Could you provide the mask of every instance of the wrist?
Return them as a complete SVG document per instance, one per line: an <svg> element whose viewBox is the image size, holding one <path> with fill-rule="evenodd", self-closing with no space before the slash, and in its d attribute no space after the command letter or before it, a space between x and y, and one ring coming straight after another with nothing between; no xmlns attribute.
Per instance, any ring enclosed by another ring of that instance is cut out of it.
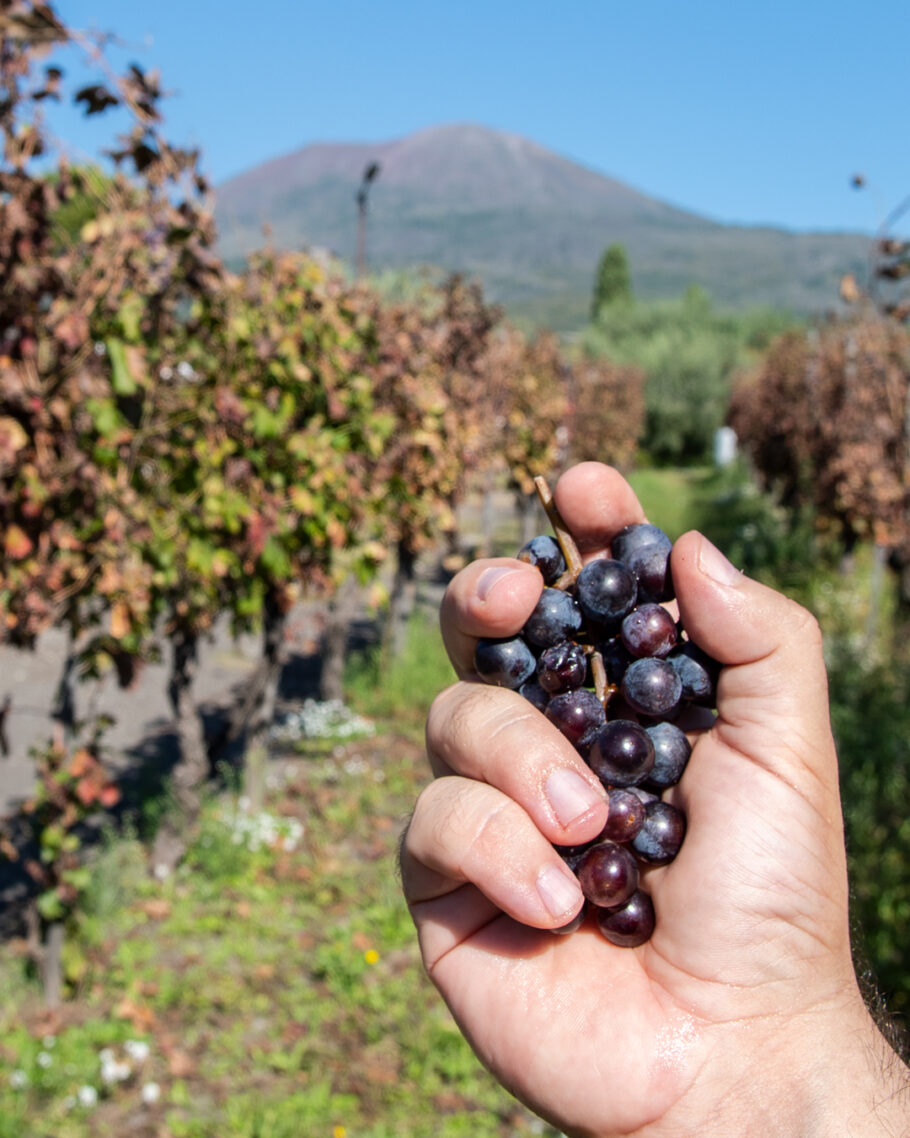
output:
<svg viewBox="0 0 910 1138"><path fill-rule="evenodd" d="M795 1014L743 1019L715 1029L714 1039L688 1092L671 1113L635 1137L694 1134L702 1138L862 1138L906 1138L910 1133L910 1071L876 1026L856 990L835 1005L818 1007Z"/></svg>
<svg viewBox="0 0 910 1138"><path fill-rule="evenodd" d="M727 1138L765 1138L769 1134L784 1138L905 1138L910 1131L910 1072L880 1032L858 996L842 1006L805 1013L797 1019L771 1025L764 1042L756 1048L754 1025L739 1025L743 1034L739 1078L729 1083L736 1089L717 1104L717 1120L697 1132ZM732 1048L725 1062L735 1068L738 1048ZM763 1053L769 1061L767 1067L755 1059Z"/></svg>
<svg viewBox="0 0 910 1138"><path fill-rule="evenodd" d="M813 1138L836 1134L851 1138L905 1138L910 1131L910 1071L882 1034L864 1005L858 1000L850 1014L832 1022L825 1030L827 1045L819 1048L820 1061L815 1064L815 1092L813 1099L815 1130L808 1132Z"/></svg>

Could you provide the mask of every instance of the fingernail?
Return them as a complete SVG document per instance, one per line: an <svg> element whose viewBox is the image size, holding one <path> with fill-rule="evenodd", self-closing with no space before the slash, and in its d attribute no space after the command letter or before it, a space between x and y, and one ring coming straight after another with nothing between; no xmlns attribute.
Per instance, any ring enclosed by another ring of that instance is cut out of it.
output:
<svg viewBox="0 0 910 1138"><path fill-rule="evenodd" d="M552 772L547 779L544 788L546 796L560 824L566 828L589 813L596 807L606 802L606 793L599 791L580 775L576 772L565 768L561 768Z"/></svg>
<svg viewBox="0 0 910 1138"><path fill-rule="evenodd" d="M539 895L548 912L555 918L566 917L578 909L582 896L580 886L570 870L552 865L548 865L538 874L537 887Z"/></svg>
<svg viewBox="0 0 910 1138"><path fill-rule="evenodd" d="M706 538L702 538L698 556L698 564L700 571L720 585L738 587L744 580L743 574L733 566L729 560Z"/></svg>
<svg viewBox="0 0 910 1138"><path fill-rule="evenodd" d="M505 577L515 573L526 572L524 570L508 566L500 566L486 569L478 580L476 588L477 594L481 601L486 601L490 593L497 583Z"/></svg>

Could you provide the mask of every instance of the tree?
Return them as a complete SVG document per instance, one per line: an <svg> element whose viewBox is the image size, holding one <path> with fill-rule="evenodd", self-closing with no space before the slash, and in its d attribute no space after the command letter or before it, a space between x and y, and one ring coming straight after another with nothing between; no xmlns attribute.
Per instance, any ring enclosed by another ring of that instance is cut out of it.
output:
<svg viewBox="0 0 910 1138"><path fill-rule="evenodd" d="M715 432L723 423L735 374L750 363L775 333L793 323L787 315L760 311L734 314L716 311L705 291L694 286L678 299L628 305L613 305L602 309L598 320L582 334L581 347L590 356L640 368L646 375L645 395L646 417L640 444L655 463L671 465L706 461L711 454Z"/></svg>
<svg viewBox="0 0 910 1138"><path fill-rule="evenodd" d="M479 285L454 275L438 287L428 287L415 302L382 307L378 330L378 359L374 378L377 406L396 426L374 468L372 485L383 510L386 542L397 551L396 574L391 597L388 644L401 643L400 632L408 613L417 558L433 541L454 539L457 509L472 478L478 475L491 452L490 439L496 431L495 388L488 380L489 348L502 319L501 311L487 302Z"/></svg>
<svg viewBox="0 0 910 1138"><path fill-rule="evenodd" d="M159 78L132 65L123 76L79 89L73 98L92 115L116 105L131 111L131 125L112 152L118 170L101 181L91 169L71 170L41 131L40 103L61 93L62 68L37 66L51 44L63 49L76 39L47 6L22 1L0 7L0 123L5 143L0 175L0 474L0 616L7 639L26 648L52 623L69 629L83 676L114 666L125 687L162 631L172 646L171 696L181 753L174 781L184 829L198 811L200 782L208 775L208 754L192 686L197 643L222 612L230 615L235 628L264 624L267 656L294 588L331 588L342 572L371 558L365 518L369 469L383 449L382 423L372 418L373 394L364 359L372 334L374 301L300 258L255 261L241 276L229 275L213 250L215 233L197 153L171 147L160 133Z"/></svg>
<svg viewBox="0 0 910 1138"><path fill-rule="evenodd" d="M626 251L622 244L611 244L603 253L598 265L593 292L591 314L592 321L597 321L603 309L618 303L630 303L633 299L633 294Z"/></svg>
<svg viewBox="0 0 910 1138"><path fill-rule="evenodd" d="M568 447L571 462L594 461L605 462L628 471L633 466L645 420L645 373L637 366L615 364L607 360L594 358L583 353L572 360L569 381L572 396L568 424Z"/></svg>
<svg viewBox="0 0 910 1138"><path fill-rule="evenodd" d="M788 506L810 505L822 523L835 527L847 550L859 539L871 539L901 574L904 604L910 601L910 332L892 318L872 316L787 334L775 341L762 364L739 383L731 403L730 420L763 481Z"/></svg>

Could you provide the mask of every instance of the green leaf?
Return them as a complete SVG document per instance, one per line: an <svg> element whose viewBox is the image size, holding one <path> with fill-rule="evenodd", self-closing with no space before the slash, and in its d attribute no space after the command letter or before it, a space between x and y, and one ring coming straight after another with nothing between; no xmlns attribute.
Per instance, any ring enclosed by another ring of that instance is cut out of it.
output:
<svg viewBox="0 0 910 1138"><path fill-rule="evenodd" d="M134 394L137 390L137 385L129 368L124 344L118 340L111 338L105 342L112 367L112 386L118 396L128 396Z"/></svg>
<svg viewBox="0 0 910 1138"><path fill-rule="evenodd" d="M260 438L276 438L280 433L282 424L280 416L275 414L262 404L258 404L254 407L252 430L255 437Z"/></svg>
<svg viewBox="0 0 910 1138"><path fill-rule="evenodd" d="M59 824L54 823L45 826L40 836L41 852L41 861L47 862L53 859L57 852L61 850L66 836L64 829Z"/></svg>
<svg viewBox="0 0 910 1138"><path fill-rule="evenodd" d="M87 399L85 405L93 421L98 432L103 436L109 436L118 431L123 424L122 418L113 400L107 399Z"/></svg>
<svg viewBox="0 0 910 1138"><path fill-rule="evenodd" d="M141 320L144 310L142 299L135 293L130 292L124 297L117 314L118 319L125 338L130 342L137 342L141 336Z"/></svg>
<svg viewBox="0 0 910 1138"><path fill-rule="evenodd" d="M61 921L66 914L66 909L55 890L49 890L37 896L36 905L41 916L47 921Z"/></svg>
<svg viewBox="0 0 910 1138"><path fill-rule="evenodd" d="M189 543L187 551L187 562L189 569L206 574L211 573L216 551L214 547L206 541L193 537Z"/></svg>
<svg viewBox="0 0 910 1138"><path fill-rule="evenodd" d="M83 865L79 867L65 871L61 876L63 881L78 891L81 892L88 888L91 881L91 874L89 869Z"/></svg>
<svg viewBox="0 0 910 1138"><path fill-rule="evenodd" d="M292 567L289 557L281 544L270 537L266 542L261 554L260 559L263 566L273 578L281 580L289 578L292 573Z"/></svg>

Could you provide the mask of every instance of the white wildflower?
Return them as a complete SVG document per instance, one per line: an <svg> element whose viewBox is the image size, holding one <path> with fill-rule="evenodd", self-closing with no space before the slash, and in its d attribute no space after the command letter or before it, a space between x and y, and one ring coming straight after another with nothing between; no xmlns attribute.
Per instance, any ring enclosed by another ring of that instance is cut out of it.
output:
<svg viewBox="0 0 910 1138"><path fill-rule="evenodd" d="M287 851L296 848L304 832L302 824L296 819L272 815L267 811L261 811L256 814L250 814L240 809L233 811L225 811L220 815L220 820L230 833L230 840L234 845L243 846L253 853L264 848L279 848Z"/></svg>
<svg viewBox="0 0 910 1138"><path fill-rule="evenodd" d="M101 1070L101 1078L104 1083L108 1085L125 1081L130 1078L133 1072L129 1062L112 1059L111 1061L102 1063Z"/></svg>
<svg viewBox="0 0 910 1138"><path fill-rule="evenodd" d="M98 1092L92 1085L83 1085L78 1088L77 1095L78 1102L85 1107L91 1107L96 1105L98 1101Z"/></svg>
<svg viewBox="0 0 910 1138"><path fill-rule="evenodd" d="M272 737L279 741L290 742L306 738L333 739L347 739L375 734L375 724L353 712L340 700L319 701L308 698L301 708L285 716L272 729Z"/></svg>
<svg viewBox="0 0 910 1138"><path fill-rule="evenodd" d="M141 1098L144 1103L150 1105L158 1102L161 1096L161 1090L159 1084L153 1082L149 1082L142 1087L141 1092Z"/></svg>
<svg viewBox="0 0 910 1138"><path fill-rule="evenodd" d="M124 1045L124 1049L129 1057L135 1062L142 1063L148 1059L150 1052L149 1044L145 1041L139 1040L127 1040Z"/></svg>
<svg viewBox="0 0 910 1138"><path fill-rule="evenodd" d="M9 1077L9 1083L12 1089L23 1089L28 1085L29 1081L27 1073L24 1070L18 1069L12 1072Z"/></svg>

